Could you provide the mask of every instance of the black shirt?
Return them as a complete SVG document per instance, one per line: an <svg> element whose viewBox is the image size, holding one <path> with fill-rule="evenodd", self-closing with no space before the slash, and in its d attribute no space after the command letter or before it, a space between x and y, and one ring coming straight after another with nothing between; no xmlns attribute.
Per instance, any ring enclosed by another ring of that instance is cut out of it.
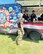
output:
<svg viewBox="0 0 43 54"><path fill-rule="evenodd" d="M27 13L26 15L24 14L23 13L23 18L26 20L28 20L29 17Z"/></svg>
<svg viewBox="0 0 43 54"><path fill-rule="evenodd" d="M36 14L31 14L30 18L31 16L31 22L33 22L33 19L36 18Z"/></svg>
<svg viewBox="0 0 43 54"><path fill-rule="evenodd" d="M21 22L24 22L25 21L24 18L20 18L17 20L18 24L18 28L21 28Z"/></svg>

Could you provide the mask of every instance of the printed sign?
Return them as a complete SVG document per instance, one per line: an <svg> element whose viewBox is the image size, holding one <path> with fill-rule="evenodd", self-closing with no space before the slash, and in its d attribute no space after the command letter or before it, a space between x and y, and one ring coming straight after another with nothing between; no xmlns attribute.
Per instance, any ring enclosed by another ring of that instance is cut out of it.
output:
<svg viewBox="0 0 43 54"><path fill-rule="evenodd" d="M2 8L0 8L0 27L7 28L6 29L6 30L9 34L10 32L10 30L15 28L15 27L17 19L18 19L18 15L21 11L21 5L17 4L8 4L10 5L6 4L8 5L1 5ZM16 30L17 29L15 29L14 33ZM13 25L14 25L14 26L13 27ZM2 28L0 28L0 29L1 29Z"/></svg>

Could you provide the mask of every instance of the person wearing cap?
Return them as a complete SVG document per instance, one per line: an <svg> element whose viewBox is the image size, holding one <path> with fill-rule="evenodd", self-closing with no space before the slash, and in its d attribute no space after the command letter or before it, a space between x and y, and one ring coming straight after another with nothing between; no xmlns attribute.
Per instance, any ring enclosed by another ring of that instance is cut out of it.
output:
<svg viewBox="0 0 43 54"><path fill-rule="evenodd" d="M35 10L32 10L32 13L30 17L31 18L31 22L34 22L32 21L37 19L36 18Z"/></svg>
<svg viewBox="0 0 43 54"><path fill-rule="evenodd" d="M29 21L29 19L28 10L25 10L23 16L24 19L28 21Z"/></svg>
<svg viewBox="0 0 43 54"><path fill-rule="evenodd" d="M17 25L18 23L18 35L16 39L16 44L19 45L19 41L21 40L22 40L23 34L24 36L24 31L23 26L24 18L22 18L23 14L21 13L19 13L18 16ZM20 40L19 40L19 39L20 39Z"/></svg>

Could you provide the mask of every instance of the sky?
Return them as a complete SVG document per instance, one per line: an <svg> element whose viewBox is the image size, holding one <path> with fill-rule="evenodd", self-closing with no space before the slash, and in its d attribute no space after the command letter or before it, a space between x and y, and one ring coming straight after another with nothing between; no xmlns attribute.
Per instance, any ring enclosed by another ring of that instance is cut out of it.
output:
<svg viewBox="0 0 43 54"><path fill-rule="evenodd" d="M13 4L15 1L16 0L0 0L0 4Z"/></svg>

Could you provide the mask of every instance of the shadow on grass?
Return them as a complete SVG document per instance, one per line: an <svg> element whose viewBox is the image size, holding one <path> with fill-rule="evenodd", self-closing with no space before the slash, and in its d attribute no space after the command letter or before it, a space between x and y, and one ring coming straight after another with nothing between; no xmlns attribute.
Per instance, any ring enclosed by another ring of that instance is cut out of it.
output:
<svg viewBox="0 0 43 54"><path fill-rule="evenodd" d="M39 40L31 40L28 36L27 38L23 38L23 40L32 42L39 43Z"/></svg>
<svg viewBox="0 0 43 54"><path fill-rule="evenodd" d="M0 33L0 35L7 36L9 37L7 38L11 38L14 42L15 40L17 36L17 35L12 34L8 34Z"/></svg>
<svg viewBox="0 0 43 54"><path fill-rule="evenodd" d="M7 38L11 38L14 42L15 40L17 36L17 35L12 34L8 34L0 33L0 35L7 36L9 37ZM32 40L28 37L24 38L23 39L23 40L32 42L39 43L39 40Z"/></svg>
<svg viewBox="0 0 43 54"><path fill-rule="evenodd" d="M39 40L31 40L30 37L27 37L23 38L23 40L32 42L39 43Z"/></svg>
<svg viewBox="0 0 43 54"><path fill-rule="evenodd" d="M13 34L9 35L11 34L8 34L9 37L7 38L11 38L14 42L17 36Z"/></svg>

